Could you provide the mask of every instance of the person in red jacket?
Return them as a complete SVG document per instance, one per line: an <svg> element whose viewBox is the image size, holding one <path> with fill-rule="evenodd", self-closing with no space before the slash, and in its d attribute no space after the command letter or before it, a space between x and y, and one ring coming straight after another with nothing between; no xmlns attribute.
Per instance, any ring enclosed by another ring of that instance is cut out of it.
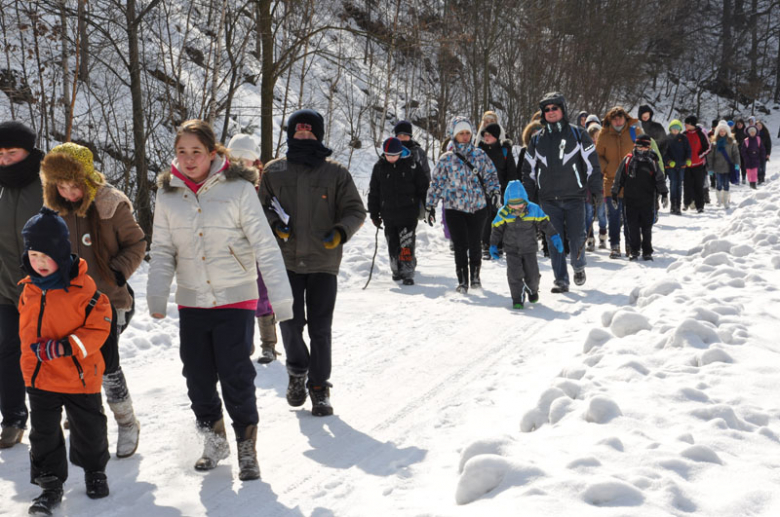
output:
<svg viewBox="0 0 780 517"><path fill-rule="evenodd" d="M106 416L103 412L101 396L102 379L105 366L100 349L110 333L112 312L108 296L98 291L94 281L87 273L87 262L72 254L67 225L52 209L43 208L23 226L24 252L22 256L23 267L29 275L20 282L24 286L19 302L21 354L20 366L29 397L31 426L30 441L31 481L43 489L30 508L30 514L48 514L62 499L64 483L68 476L68 461L63 433L60 425L62 407L66 410L70 424L70 461L84 468L87 494L91 498L106 497L109 493L105 467L109 459Z"/></svg>
<svg viewBox="0 0 780 517"><path fill-rule="evenodd" d="M709 139L702 129L697 126L698 120L696 116L690 115L684 119L685 129L685 135L688 139L691 150L691 165L685 170L684 183L684 193L683 210L687 210L694 202L698 213L704 212L705 197L704 186L707 179L707 166L706 157L710 150L710 144Z"/></svg>

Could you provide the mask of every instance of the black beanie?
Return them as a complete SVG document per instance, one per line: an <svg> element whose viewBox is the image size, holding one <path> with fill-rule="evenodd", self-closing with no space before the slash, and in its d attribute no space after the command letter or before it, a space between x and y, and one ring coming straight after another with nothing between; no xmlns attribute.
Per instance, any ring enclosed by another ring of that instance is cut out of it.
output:
<svg viewBox="0 0 780 517"><path fill-rule="evenodd" d="M318 141L322 142L324 135L324 118L317 112L310 109L305 109L294 112L289 118L287 124L288 139L294 139L294 134L298 131L309 131L313 133Z"/></svg>
<svg viewBox="0 0 780 517"><path fill-rule="evenodd" d="M394 134L397 136L401 134L412 136L412 126L411 122L404 120L400 120L395 126L393 130Z"/></svg>
<svg viewBox="0 0 780 517"><path fill-rule="evenodd" d="M17 121L7 121L0 124L0 148L10 149L11 148L20 148L30 152L35 148L36 134L29 128L23 124Z"/></svg>
<svg viewBox="0 0 780 517"><path fill-rule="evenodd" d="M36 251L46 254L56 262L67 287L69 283L71 259L71 247L69 231L66 223L56 212L44 206L40 212L28 220L22 230L22 234L24 245L23 263L28 269L28 273L33 274L27 254L28 251Z"/></svg>
<svg viewBox="0 0 780 517"><path fill-rule="evenodd" d="M653 110L647 105L641 105L638 110L638 116L641 121L641 119L643 114L645 113L649 113L650 115L650 120L651 120L654 114Z"/></svg>
<svg viewBox="0 0 780 517"><path fill-rule="evenodd" d="M488 125L482 130L481 134L483 137L486 132L490 134L500 141L501 129L500 125L496 123L493 123Z"/></svg>
<svg viewBox="0 0 780 517"><path fill-rule="evenodd" d="M635 144L637 147L641 146L645 146L650 147L652 144L652 139L649 135L645 134L641 134L636 137Z"/></svg>
<svg viewBox="0 0 780 517"><path fill-rule="evenodd" d="M689 115L684 119L684 123L687 124L694 126L698 123L698 118L694 115Z"/></svg>

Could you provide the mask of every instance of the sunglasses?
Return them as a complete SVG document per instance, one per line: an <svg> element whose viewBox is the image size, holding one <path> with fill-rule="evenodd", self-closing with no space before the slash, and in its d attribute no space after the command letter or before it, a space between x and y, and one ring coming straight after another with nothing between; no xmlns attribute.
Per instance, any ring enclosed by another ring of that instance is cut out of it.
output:
<svg viewBox="0 0 780 517"><path fill-rule="evenodd" d="M560 107L556 105L550 105L552 106L545 107L543 110L543 112L547 113L548 112L559 111L560 109Z"/></svg>

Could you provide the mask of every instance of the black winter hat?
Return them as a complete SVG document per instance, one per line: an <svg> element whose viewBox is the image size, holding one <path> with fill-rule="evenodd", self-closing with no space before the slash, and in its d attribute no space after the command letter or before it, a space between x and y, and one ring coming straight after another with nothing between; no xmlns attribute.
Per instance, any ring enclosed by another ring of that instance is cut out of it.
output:
<svg viewBox="0 0 780 517"><path fill-rule="evenodd" d="M0 148L10 149L11 148L20 148L30 152L35 148L36 134L30 128L18 121L7 121L0 124Z"/></svg>
<svg viewBox="0 0 780 517"><path fill-rule="evenodd" d="M411 138L413 129L410 121L404 120L400 120L395 126L393 130L394 134L397 136L401 134L409 135Z"/></svg>
<svg viewBox="0 0 780 517"><path fill-rule="evenodd" d="M565 98L562 93L558 92L549 92L544 95L542 99L539 103L540 110L544 111L544 107L550 104L554 104L558 106L562 109L564 119L568 118L567 117L567 109L566 102Z"/></svg>
<svg viewBox="0 0 780 517"><path fill-rule="evenodd" d="M647 105L641 105L638 110L638 116L641 121L641 119L643 114L646 113L650 113L650 118L651 120L655 112Z"/></svg>
<svg viewBox="0 0 780 517"><path fill-rule="evenodd" d="M684 123L687 124L694 126L698 123L698 118L694 115L689 115L684 119Z"/></svg>
<svg viewBox="0 0 780 517"><path fill-rule="evenodd" d="M488 125L482 130L481 134L483 137L485 133L489 133L497 139L495 140L500 140L501 130L500 124L493 123Z"/></svg>
<svg viewBox="0 0 780 517"><path fill-rule="evenodd" d="M69 231L66 223L56 212L44 206L38 213L27 221L22 230L22 234L24 245L23 263L28 269L29 274L33 274L33 270L30 265L27 251L35 251L43 253L50 257L57 263L59 270L65 281L65 285L69 285L71 259L71 247Z"/></svg>
<svg viewBox="0 0 780 517"><path fill-rule="evenodd" d="M636 137L635 144L638 147L650 147L652 144L652 139L649 135L645 134L641 134Z"/></svg>
<svg viewBox="0 0 780 517"><path fill-rule="evenodd" d="M305 109L297 111L290 115L287 124L288 139L294 139L294 134L298 131L309 131L314 134L318 141L322 142L324 135L324 118L317 112L310 109Z"/></svg>

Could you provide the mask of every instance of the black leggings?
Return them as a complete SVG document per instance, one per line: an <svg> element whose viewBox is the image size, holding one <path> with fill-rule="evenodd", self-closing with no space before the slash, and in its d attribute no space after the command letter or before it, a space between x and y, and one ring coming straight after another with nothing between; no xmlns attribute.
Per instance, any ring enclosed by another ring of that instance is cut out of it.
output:
<svg viewBox="0 0 780 517"><path fill-rule="evenodd" d="M484 208L474 213L463 212L457 210L445 209L445 215L454 247L456 270L467 270L481 265L481 239L487 210Z"/></svg>

